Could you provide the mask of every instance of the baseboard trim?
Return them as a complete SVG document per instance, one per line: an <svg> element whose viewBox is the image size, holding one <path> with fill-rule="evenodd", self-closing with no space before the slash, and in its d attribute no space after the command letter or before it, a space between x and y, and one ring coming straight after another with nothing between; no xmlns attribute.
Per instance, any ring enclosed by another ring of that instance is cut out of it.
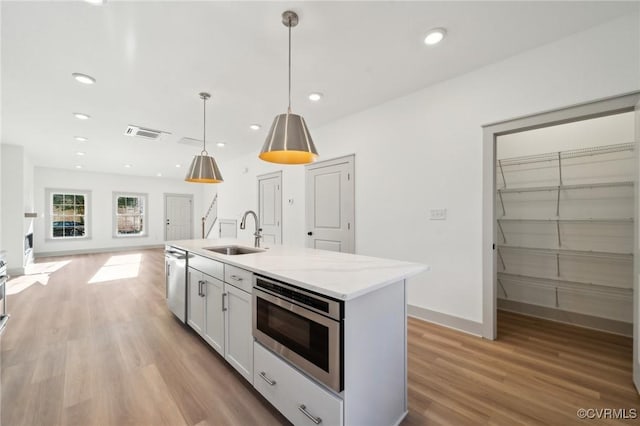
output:
<svg viewBox="0 0 640 426"><path fill-rule="evenodd" d="M153 244L149 245L130 246L118 247L99 248L91 249L69 250L62 251L48 252L35 252L34 255L35 258L47 257L54 257L75 255L84 254L92 254L114 252L119 252L141 250L149 249L164 248L164 244Z"/></svg>
<svg viewBox="0 0 640 426"><path fill-rule="evenodd" d="M498 309L553 321L606 332L631 337L633 334L633 324L621 321L598 317L552 308L524 303L516 301L502 299L498 299Z"/></svg>
<svg viewBox="0 0 640 426"><path fill-rule="evenodd" d="M412 305L407 305L407 311L409 316L457 330L481 337L482 337L482 323L431 310L425 308Z"/></svg>
<svg viewBox="0 0 640 426"><path fill-rule="evenodd" d="M8 268L7 271L7 275L12 276L20 276L25 274L25 268L23 267L19 267L21 268Z"/></svg>

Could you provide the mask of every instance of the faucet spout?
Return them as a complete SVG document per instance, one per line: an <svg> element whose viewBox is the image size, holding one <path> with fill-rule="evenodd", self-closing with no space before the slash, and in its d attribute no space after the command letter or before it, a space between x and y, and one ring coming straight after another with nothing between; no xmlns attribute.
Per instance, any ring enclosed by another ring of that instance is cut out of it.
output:
<svg viewBox="0 0 640 426"><path fill-rule="evenodd" d="M246 220L249 215L253 216L254 221L255 225L254 240L254 247L260 247L260 240L262 237L261 233L262 229L259 226L259 221L257 216L255 212L251 210L247 210L244 214L241 220L240 229L246 229Z"/></svg>

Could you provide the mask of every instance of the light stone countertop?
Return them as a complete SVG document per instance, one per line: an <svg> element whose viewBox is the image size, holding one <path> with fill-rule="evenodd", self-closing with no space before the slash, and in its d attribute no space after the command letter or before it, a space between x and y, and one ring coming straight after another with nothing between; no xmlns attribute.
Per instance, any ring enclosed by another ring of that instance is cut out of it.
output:
<svg viewBox="0 0 640 426"><path fill-rule="evenodd" d="M253 247L252 242L230 239L196 239L188 240L171 241L164 244L184 249L189 252L242 268L341 300L349 300L424 271L430 270L430 266L417 263L306 248L298 248L275 245L259 253L236 255L224 255L203 249L207 247L217 247L231 245L237 245L245 247Z"/></svg>

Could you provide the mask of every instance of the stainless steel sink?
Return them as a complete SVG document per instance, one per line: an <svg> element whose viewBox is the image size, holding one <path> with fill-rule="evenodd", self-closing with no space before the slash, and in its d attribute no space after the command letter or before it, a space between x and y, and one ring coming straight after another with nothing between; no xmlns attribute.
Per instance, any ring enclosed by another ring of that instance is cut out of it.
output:
<svg viewBox="0 0 640 426"><path fill-rule="evenodd" d="M206 247L202 249L222 254L227 255L237 255L257 253L264 252L264 249L246 247L233 245L231 246Z"/></svg>

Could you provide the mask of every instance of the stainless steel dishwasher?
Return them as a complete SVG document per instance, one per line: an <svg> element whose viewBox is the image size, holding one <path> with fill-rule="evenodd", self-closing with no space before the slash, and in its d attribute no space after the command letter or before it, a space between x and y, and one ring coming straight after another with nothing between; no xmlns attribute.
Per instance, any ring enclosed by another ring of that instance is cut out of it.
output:
<svg viewBox="0 0 640 426"><path fill-rule="evenodd" d="M167 304L169 308L181 321L186 323L186 278L188 258L188 253L185 251L172 246L165 246L165 265L166 287L166 294Z"/></svg>

